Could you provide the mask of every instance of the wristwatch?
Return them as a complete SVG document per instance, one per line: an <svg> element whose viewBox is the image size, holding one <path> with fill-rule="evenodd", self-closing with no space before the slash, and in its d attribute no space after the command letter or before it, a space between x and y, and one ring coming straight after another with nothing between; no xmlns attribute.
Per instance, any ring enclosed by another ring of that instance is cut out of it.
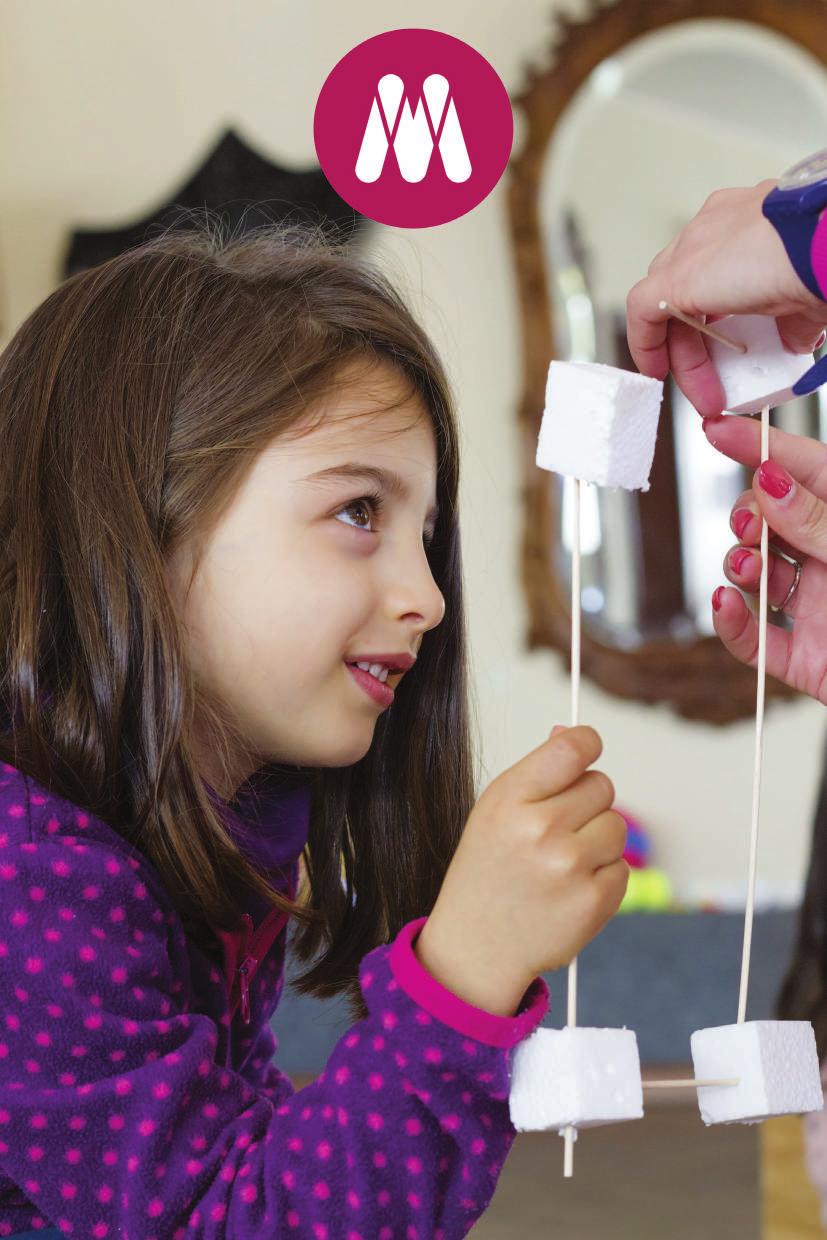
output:
<svg viewBox="0 0 827 1240"><path fill-rule="evenodd" d="M820 300L827 300L825 293L816 280L812 263L812 250L822 211L827 205L827 147L796 163L781 175L776 186L765 197L762 204L762 212L779 234L791 263L803 284ZM827 355L814 364L792 388L796 396L810 393L827 380ZM823 234L819 243L824 244Z"/></svg>
<svg viewBox="0 0 827 1240"><path fill-rule="evenodd" d="M771 190L763 200L762 211L778 232L793 266L805 286L819 299L825 300L824 293L815 278L811 258L812 243L821 212L827 204L827 148L795 164L781 176L776 187Z"/></svg>

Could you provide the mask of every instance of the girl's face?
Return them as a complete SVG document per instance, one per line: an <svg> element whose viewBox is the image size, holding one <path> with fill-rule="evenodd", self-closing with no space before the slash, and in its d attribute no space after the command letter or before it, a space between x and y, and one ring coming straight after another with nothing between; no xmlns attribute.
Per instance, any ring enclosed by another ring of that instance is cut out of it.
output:
<svg viewBox="0 0 827 1240"><path fill-rule="evenodd" d="M360 685L346 664L367 654L417 653L424 634L442 621L446 603L432 576L425 547L435 524L436 442L431 420L419 397L409 396L397 408L385 412L378 405L404 395L403 381L391 365L383 362L371 369L351 367L325 405L325 422L299 439L277 438L261 452L211 538L182 615L189 656L197 677L232 707L249 742L249 752L239 756L234 787L217 789L228 798L246 776L270 761L313 767L341 767L360 760L370 747L376 720L384 709ZM312 478L316 472L355 462L394 472L402 479L408 495L393 495L365 476ZM184 547L170 564L172 596L180 599L189 573L189 551ZM384 501L379 514L364 496L378 489ZM214 785L207 755L201 774ZM398 672L386 682L394 687L402 677Z"/></svg>

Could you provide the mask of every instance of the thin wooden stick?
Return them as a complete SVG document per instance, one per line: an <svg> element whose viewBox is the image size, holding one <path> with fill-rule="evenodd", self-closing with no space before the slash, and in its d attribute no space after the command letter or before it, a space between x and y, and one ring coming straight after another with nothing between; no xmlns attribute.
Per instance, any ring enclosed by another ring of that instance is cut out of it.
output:
<svg viewBox="0 0 827 1240"><path fill-rule="evenodd" d="M690 326L743 354L747 352L747 346L742 342L737 341L698 319L685 314L665 301L659 301L659 309L669 311L670 315L680 320Z"/></svg>
<svg viewBox="0 0 827 1240"><path fill-rule="evenodd" d="M753 790L747 893L737 1023L745 1022L754 911L762 767L764 717L765 709L766 653L768 609L768 524L763 519L760 544L762 561L759 591L757 683ZM764 406L761 413L761 462L769 459L769 406Z"/></svg>
<svg viewBox="0 0 827 1240"><path fill-rule="evenodd" d="M577 726L579 722L581 666L581 545L582 483L580 479L575 479L573 492L574 504L572 537L571 623L571 727Z"/></svg>
<svg viewBox="0 0 827 1240"><path fill-rule="evenodd" d="M732 1079L710 1080L695 1079L675 1080L642 1080L643 1089L652 1088L667 1088L678 1087L687 1088L729 1086L735 1086L740 1084L740 1078Z"/></svg>
<svg viewBox="0 0 827 1240"><path fill-rule="evenodd" d="M581 674L581 530L582 484L580 479L575 479L573 491L574 512L572 530L571 615L571 727L577 726L579 719L580 684ZM568 966L567 1007L567 1025L573 1027L577 1022L577 957ZM565 1127L564 1177L569 1178L573 1175L573 1148L575 1136L573 1126L569 1125Z"/></svg>

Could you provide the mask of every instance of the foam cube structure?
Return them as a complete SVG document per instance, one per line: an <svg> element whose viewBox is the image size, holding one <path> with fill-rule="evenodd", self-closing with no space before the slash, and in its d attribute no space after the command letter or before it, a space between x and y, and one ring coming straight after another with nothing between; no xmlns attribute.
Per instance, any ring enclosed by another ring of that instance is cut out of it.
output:
<svg viewBox="0 0 827 1240"><path fill-rule="evenodd" d="M766 315L732 315L714 322L714 327L726 336L747 346L747 353L742 353L710 337L706 337L710 358L719 376L725 393L726 411L736 414L757 414L765 406L775 407L795 398L792 387L816 361L812 353L792 354L783 346L774 317Z"/></svg>
<svg viewBox="0 0 827 1240"><path fill-rule="evenodd" d="M509 1104L511 1120L518 1131L558 1129L562 1135L568 1125L581 1128L640 1118L643 1114L641 1071L636 1033L627 1029L568 1026L558 1030L540 1027L516 1046L512 1054Z"/></svg>
<svg viewBox="0 0 827 1240"><path fill-rule="evenodd" d="M550 363L547 378L544 409L538 439L535 461L541 468L603 486L648 490L663 392L663 382L632 372L600 363L554 361Z"/></svg>
<svg viewBox="0 0 827 1240"><path fill-rule="evenodd" d="M702 1119L706 1125L722 1123L758 1123L772 1116L804 1113L823 1109L824 1097L814 1031L810 1021L785 1021L759 1020L699 1030L691 1034L691 1050L696 1079L739 1079L737 1086L699 1086L697 1092Z"/></svg>

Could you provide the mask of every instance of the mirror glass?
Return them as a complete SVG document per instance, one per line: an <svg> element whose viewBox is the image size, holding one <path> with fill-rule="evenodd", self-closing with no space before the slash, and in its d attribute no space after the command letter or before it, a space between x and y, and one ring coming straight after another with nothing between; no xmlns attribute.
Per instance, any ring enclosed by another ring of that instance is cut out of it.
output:
<svg viewBox="0 0 827 1240"><path fill-rule="evenodd" d="M603 61L573 97L554 132L541 172L540 224L553 304L555 335L550 354L560 359L594 361L634 369L625 338L625 303L628 290L645 274L650 261L690 220L713 190L779 176L790 164L825 146L827 130L827 75L818 62L787 39L747 22L705 19L677 24L630 42L621 52ZM581 535L583 624L597 641L629 650L654 639L689 643L712 633L710 595L724 581L722 559L735 540L729 528L729 511L751 475L708 445L697 414L669 378L666 384L650 490L645 493L584 486ZM827 398L823 390L772 412L772 424L799 433L827 439ZM549 474L561 532L554 572L570 581L571 482Z"/></svg>

